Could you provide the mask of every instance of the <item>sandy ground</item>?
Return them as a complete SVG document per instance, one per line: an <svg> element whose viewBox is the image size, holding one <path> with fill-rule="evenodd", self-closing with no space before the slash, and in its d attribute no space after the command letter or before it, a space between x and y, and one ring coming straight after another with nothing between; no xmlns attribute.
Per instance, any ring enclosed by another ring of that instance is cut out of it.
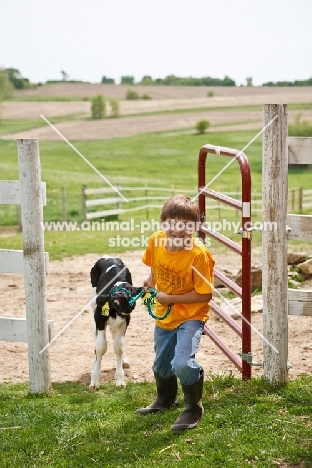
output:
<svg viewBox="0 0 312 468"><path fill-rule="evenodd" d="M47 280L47 298L48 318L54 320L54 335L58 334L72 318L77 317L66 330L50 347L51 374L53 382L75 381L79 380L87 384L90 380L90 373L94 352L94 325L91 310L84 311L90 298L90 287L89 272L93 263L100 257L97 253L79 257L69 258L62 261L50 262ZM125 371L126 381L149 381L153 379L152 367L153 359L153 333L154 321L148 314L143 305L138 302L136 308L133 312L131 322L126 334L125 347L131 367ZM289 316L289 360L292 366L289 373L290 378L294 378L301 373L311 374L312 370L311 356L312 346L312 336L311 317L297 317ZM27 344L14 342L0 342L0 382L22 382L28 380L28 367ZM25 306L23 276L2 273L0 280L1 315L19 317L25 316ZM206 371L206 376L213 374L222 375L232 373L239 377L239 372L207 336L203 336L197 358ZM141 263L141 252L130 252L119 255L132 271L134 284L140 287L147 274L148 268ZM235 354L241 351L240 338L212 313L209 325L230 346ZM115 365L116 361L109 333L109 341L108 350L102 362L102 382L114 381ZM215 257L218 268L236 273L239 265L235 254L216 253ZM262 350L262 340L256 332L252 331L252 348L254 361L261 361L263 357ZM251 321L260 334L262 327L262 312L254 313ZM262 367L253 367L253 375L262 375L263 371ZM260 255L256 252L253 259Z"/></svg>

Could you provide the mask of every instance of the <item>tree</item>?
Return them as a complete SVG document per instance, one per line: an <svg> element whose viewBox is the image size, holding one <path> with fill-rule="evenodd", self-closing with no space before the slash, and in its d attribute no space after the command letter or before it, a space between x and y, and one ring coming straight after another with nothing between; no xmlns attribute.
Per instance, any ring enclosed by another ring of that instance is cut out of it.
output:
<svg viewBox="0 0 312 468"><path fill-rule="evenodd" d="M153 80L151 76L147 75L144 75L140 83L142 85L153 85Z"/></svg>
<svg viewBox="0 0 312 468"><path fill-rule="evenodd" d="M245 85L248 87L252 87L253 85L252 81L252 77L247 77L246 80L247 84Z"/></svg>
<svg viewBox="0 0 312 468"><path fill-rule="evenodd" d="M115 84L115 80L113 78L109 78L105 76L102 76L101 83L104 84Z"/></svg>
<svg viewBox="0 0 312 468"><path fill-rule="evenodd" d="M12 96L14 89L14 88L11 82L9 81L7 72L3 69L0 69L0 102Z"/></svg>
<svg viewBox="0 0 312 468"><path fill-rule="evenodd" d="M16 69L12 68L8 68L4 70L7 76L8 81L13 85L15 89L26 89L31 87L29 80L30 79L24 78L22 77L20 72Z"/></svg>
<svg viewBox="0 0 312 468"><path fill-rule="evenodd" d="M65 71L61 71L62 76L63 78L62 79L63 81L67 81L67 80L69 76Z"/></svg>
<svg viewBox="0 0 312 468"><path fill-rule="evenodd" d="M9 82L6 71L2 69L0 69L0 111L1 109L1 102L5 99L9 98L13 93L14 89L12 83ZM0 114L0 125L1 123L1 112Z"/></svg>
<svg viewBox="0 0 312 468"><path fill-rule="evenodd" d="M121 79L121 84L134 85L134 77L132 76L122 76Z"/></svg>
<svg viewBox="0 0 312 468"><path fill-rule="evenodd" d="M109 103L111 108L111 117L116 118L120 116L120 110L119 101L116 99L110 99Z"/></svg>
<svg viewBox="0 0 312 468"><path fill-rule="evenodd" d="M204 118L196 123L196 129L199 134L204 134L209 127L210 126L210 122Z"/></svg>
<svg viewBox="0 0 312 468"><path fill-rule="evenodd" d="M106 117L106 102L104 96L100 94L92 98L91 110L91 114L93 119L102 119Z"/></svg>
<svg viewBox="0 0 312 468"><path fill-rule="evenodd" d="M132 90L128 90L126 94L126 100L138 100L140 98L138 93L137 92Z"/></svg>

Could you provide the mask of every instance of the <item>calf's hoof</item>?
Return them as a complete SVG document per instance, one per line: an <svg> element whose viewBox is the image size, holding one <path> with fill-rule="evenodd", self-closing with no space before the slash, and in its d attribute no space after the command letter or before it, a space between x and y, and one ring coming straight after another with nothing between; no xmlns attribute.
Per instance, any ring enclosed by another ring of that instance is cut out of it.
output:
<svg viewBox="0 0 312 468"><path fill-rule="evenodd" d="M99 387L98 387L94 385L90 385L89 388L91 391L99 391Z"/></svg>
<svg viewBox="0 0 312 468"><path fill-rule="evenodd" d="M125 388L126 385L125 382L116 382L116 388Z"/></svg>
<svg viewBox="0 0 312 468"><path fill-rule="evenodd" d="M127 369L131 367L130 366L128 362L124 362L122 365L123 369Z"/></svg>

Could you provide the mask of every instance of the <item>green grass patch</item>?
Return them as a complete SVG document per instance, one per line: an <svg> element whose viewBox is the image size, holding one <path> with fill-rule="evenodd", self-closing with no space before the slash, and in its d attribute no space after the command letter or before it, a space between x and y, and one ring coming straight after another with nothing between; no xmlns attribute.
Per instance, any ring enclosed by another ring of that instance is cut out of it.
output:
<svg viewBox="0 0 312 468"><path fill-rule="evenodd" d="M52 397L29 395L27 385L0 385L0 436L1 466L62 467L84 467L91 466L114 467L164 467L171 466L220 468L275 467L281 465L291 465L312 466L311 436L312 412L311 377L303 376L285 386L273 386L257 378L247 381L242 381L231 376L214 377L209 375L204 385L203 404L205 413L198 429L175 433L170 430L182 407L162 413L144 416L136 415L135 409L151 402L155 394L155 385L151 383L129 383L125 389L117 390L113 384L102 385L99 392L90 393L86 386L80 383L70 383L54 384Z"/></svg>
<svg viewBox="0 0 312 468"><path fill-rule="evenodd" d="M41 118L37 119L27 119L22 120L14 119L2 119L0 122L0 136L8 134L20 132L42 127L48 124ZM50 117L49 120L52 124L55 124L63 122L87 120L86 115L76 114L70 114L70 115L54 117Z"/></svg>
<svg viewBox="0 0 312 468"><path fill-rule="evenodd" d="M216 106L200 106L189 108L183 108L167 110L152 111L148 111L136 113L135 112L120 117L148 116L155 115L165 115L187 113L201 112L205 113L209 112L230 112L239 111L243 112L248 111L263 111L263 105L236 105L234 106L226 106L222 107ZM296 103L288 105L288 109L293 110L305 110L312 109L312 102L310 103Z"/></svg>

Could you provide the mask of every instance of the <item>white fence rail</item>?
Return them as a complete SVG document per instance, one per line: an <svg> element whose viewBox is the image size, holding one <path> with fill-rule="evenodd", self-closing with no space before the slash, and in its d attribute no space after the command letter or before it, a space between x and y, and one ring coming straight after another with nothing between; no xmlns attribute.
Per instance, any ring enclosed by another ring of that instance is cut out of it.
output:
<svg viewBox="0 0 312 468"><path fill-rule="evenodd" d="M187 193L191 195L196 195L196 190L191 190L169 188L151 187L126 187L116 186L116 191L112 188L101 188L89 189L84 185L82 189L83 211L84 221L97 218L104 218L110 216L118 216L125 213L136 211L145 210L147 219L149 216L149 210L155 208L160 209L165 201L172 195L176 193ZM96 210L89 211L89 207L100 206L105 209L94 211ZM89 196L108 195L107 198L89 198ZM117 194L118 192L123 194L126 198L127 202ZM145 202L142 204L137 204L137 202ZM145 195L139 195L143 193ZM113 204L114 208L111 207Z"/></svg>
<svg viewBox="0 0 312 468"><path fill-rule="evenodd" d="M111 216L118 216L126 213L145 210L147 219L149 216L149 210L154 208L161 209L165 200L175 193L186 193L192 196L198 192L195 190L168 188L152 187L126 187L116 186L116 191L112 188L88 188L84 185L82 188L83 212L84 221L99 218L105 218ZM288 210L301 213L303 209L312 209L312 190L303 190L301 187L289 189L288 196ZM262 193L255 191L252 195L252 200L251 205L253 214L262 213ZM219 215L221 210L220 203L211 201L213 203L205 207L208 210L219 210ZM241 199L241 191L223 193L226 195L237 199ZM120 192L128 199L127 203L122 197L117 194ZM97 197L101 195L101 199ZM93 209L96 207L100 209Z"/></svg>
<svg viewBox="0 0 312 468"><path fill-rule="evenodd" d="M118 216L128 212L141 211L145 211L147 220L151 211L154 208L160 209L166 199L175 193L189 193L191 196L196 194L196 190L181 189L154 187L140 187L119 187L126 196L130 203L126 203L112 188L82 188L82 201L83 217L84 221L99 218L104 218L110 216ZM1 184L6 193L0 201L0 217L9 215L14 221L14 217L21 230L21 224L18 200L14 194L14 190L18 187L18 181L9 187L6 181L0 181L0 195L1 193ZM307 190L300 188L290 188L288 194L288 205L289 211L299 213L312 211L312 190ZM257 217L258 213L261 215L262 211L262 194L259 192L252 192L252 214ZM217 212L217 216L221 218L221 211L228 209L219 203L211 200L211 204L207 207L210 211ZM67 221L66 200L66 190L63 186L62 191L62 212L61 216L63 221ZM228 196L239 199L241 199L241 193L238 191L234 192L223 192ZM13 205L6 204L8 199L15 200ZM45 197L45 183L42 183L43 196ZM12 224L16 224L13 220Z"/></svg>

